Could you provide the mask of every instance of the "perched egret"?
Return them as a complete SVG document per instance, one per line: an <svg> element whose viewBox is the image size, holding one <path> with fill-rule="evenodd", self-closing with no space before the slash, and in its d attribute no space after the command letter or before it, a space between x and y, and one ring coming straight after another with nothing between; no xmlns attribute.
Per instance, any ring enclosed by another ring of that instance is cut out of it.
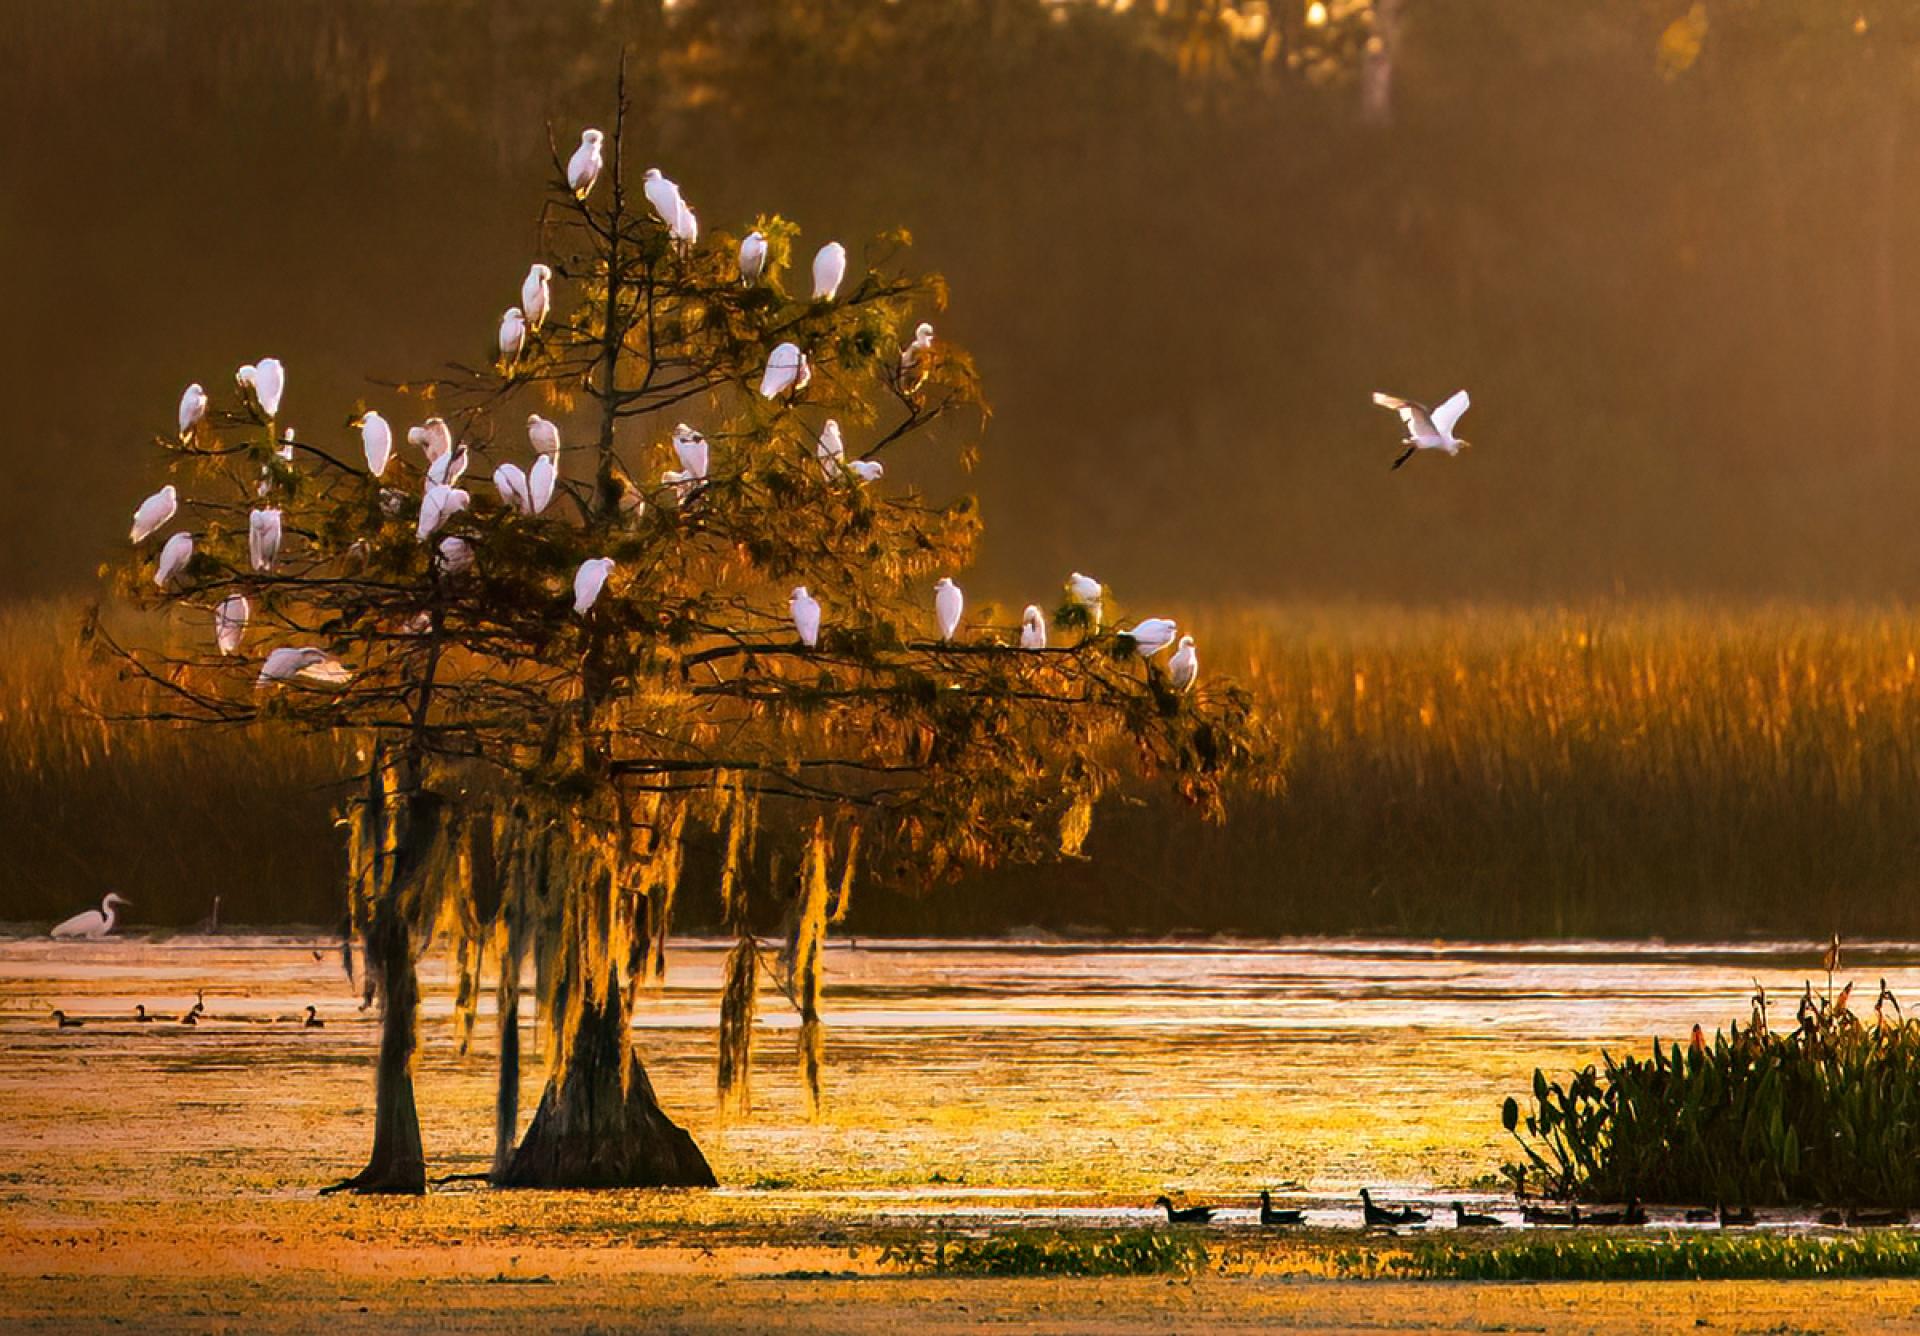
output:
<svg viewBox="0 0 1920 1336"><path fill-rule="evenodd" d="M154 580L156 587L165 588L186 565L193 555L194 539L190 533L180 532L171 536L163 546L157 564Z"/></svg>
<svg viewBox="0 0 1920 1336"><path fill-rule="evenodd" d="M602 143L604 136L600 130L588 128L582 132L581 141L568 162L567 181L577 199L584 200L592 190L602 167Z"/></svg>
<svg viewBox="0 0 1920 1336"><path fill-rule="evenodd" d="M537 413L531 413L527 420L527 434L532 448L539 454L557 456L561 448L561 437L556 425Z"/></svg>
<svg viewBox="0 0 1920 1336"><path fill-rule="evenodd" d="M699 484L699 480L688 470L665 470L661 476L661 485L669 490L670 495L676 504L684 501Z"/></svg>
<svg viewBox="0 0 1920 1336"><path fill-rule="evenodd" d="M508 307L501 318L497 337L500 363L509 371L515 366L525 343L527 332L527 321L520 307Z"/></svg>
<svg viewBox="0 0 1920 1336"><path fill-rule="evenodd" d="M284 367L277 358L268 357L255 364L243 365L236 373L236 383L250 390L263 413L269 418L276 416L283 396L286 377Z"/></svg>
<svg viewBox="0 0 1920 1336"><path fill-rule="evenodd" d="M1137 653L1144 658L1150 658L1167 648L1173 641L1177 631L1176 623L1172 619L1162 618L1149 618L1138 622L1132 629L1120 630L1115 633L1130 642Z"/></svg>
<svg viewBox="0 0 1920 1336"><path fill-rule="evenodd" d="M809 383L811 375L808 359L793 342L783 342L770 351L759 390L764 398L771 399L788 392L796 393Z"/></svg>
<svg viewBox="0 0 1920 1336"><path fill-rule="evenodd" d="M417 527L417 536L424 542L451 516L467 508L470 503L470 494L463 489L436 483L429 483L423 496Z"/></svg>
<svg viewBox="0 0 1920 1336"><path fill-rule="evenodd" d="M510 462L501 464L494 472L492 481L503 502L524 514L534 514L526 473L516 465Z"/></svg>
<svg viewBox="0 0 1920 1336"><path fill-rule="evenodd" d="M855 459L845 461L844 468L862 483L869 483L877 481L884 477L884 465L878 460Z"/></svg>
<svg viewBox="0 0 1920 1336"><path fill-rule="evenodd" d="M209 404L209 396L198 382L189 385L183 394L178 407L179 436L184 439L190 435L194 427L205 417Z"/></svg>
<svg viewBox="0 0 1920 1336"><path fill-rule="evenodd" d="M100 939L109 935L116 925L118 908L133 903L114 893L108 893L104 898L99 909L81 912L51 928L50 937L66 939Z"/></svg>
<svg viewBox="0 0 1920 1336"><path fill-rule="evenodd" d="M765 270L768 256L768 245L765 237L759 230L751 231L740 244L738 257L739 271L742 282L750 286L758 282Z"/></svg>
<svg viewBox="0 0 1920 1336"><path fill-rule="evenodd" d="M643 191L650 205L659 219L671 228L675 225L685 205L678 186L657 168L648 168L644 174Z"/></svg>
<svg viewBox="0 0 1920 1336"><path fill-rule="evenodd" d="M1199 666L1194 644L1194 638L1190 635L1182 635L1179 640L1177 649L1167 665L1174 690L1184 693L1191 689L1197 677Z"/></svg>
<svg viewBox="0 0 1920 1336"><path fill-rule="evenodd" d="M963 591L951 578L943 577L935 585L935 611L942 641L951 641L959 625L964 607Z"/></svg>
<svg viewBox="0 0 1920 1336"><path fill-rule="evenodd" d="M521 307L530 330L537 331L543 326L551 305L550 283L552 275L551 267L543 263L535 262L530 267L521 285Z"/></svg>
<svg viewBox="0 0 1920 1336"><path fill-rule="evenodd" d="M216 642L222 654L231 655L237 652L250 617L251 607L247 596L233 593L217 606L215 613Z"/></svg>
<svg viewBox="0 0 1920 1336"><path fill-rule="evenodd" d="M836 419L829 418L825 422L817 442L816 453L824 476L830 480L840 476L845 459L845 449L841 430Z"/></svg>
<svg viewBox="0 0 1920 1336"><path fill-rule="evenodd" d="M453 448L453 435L451 429L443 418L434 417L408 431L409 442L422 448L430 464L448 453Z"/></svg>
<svg viewBox="0 0 1920 1336"><path fill-rule="evenodd" d="M377 410L368 410L357 418L352 425L357 425L360 431L365 459L369 471L375 478L382 477L391 457L393 440L391 427Z"/></svg>
<svg viewBox="0 0 1920 1336"><path fill-rule="evenodd" d="M912 341L902 350L899 363L901 385L904 390L911 392L919 387L926 380L934 342L934 330L930 323L922 322L917 327Z"/></svg>
<svg viewBox="0 0 1920 1336"><path fill-rule="evenodd" d="M1038 651L1047 647L1047 627L1044 615L1038 605L1028 605L1024 611L1020 640L1021 649Z"/></svg>
<svg viewBox="0 0 1920 1336"><path fill-rule="evenodd" d="M432 462L427 471L428 482L451 486L457 483L464 474L469 461L469 451L465 445L461 444Z"/></svg>
<svg viewBox="0 0 1920 1336"><path fill-rule="evenodd" d="M1067 582L1067 590L1072 601L1087 609L1091 621L1096 631L1102 625L1104 588L1098 580L1074 571Z"/></svg>
<svg viewBox="0 0 1920 1336"><path fill-rule="evenodd" d="M813 298L818 301L833 301L845 275L847 264L846 250L841 243L834 241L826 244L817 252L812 262Z"/></svg>
<svg viewBox="0 0 1920 1336"><path fill-rule="evenodd" d="M442 540L439 546L440 565L448 576L461 574L472 568L475 563L475 553L469 541L457 536L448 536Z"/></svg>
<svg viewBox="0 0 1920 1336"><path fill-rule="evenodd" d="M703 435L683 422L675 426L672 433L673 447L684 471L692 479L703 481L707 479L709 472L709 444Z"/></svg>
<svg viewBox="0 0 1920 1336"><path fill-rule="evenodd" d="M574 595L574 612L583 616L593 607L609 577L615 568L615 564L610 558L602 557L585 560L578 569L573 581Z"/></svg>
<svg viewBox="0 0 1920 1336"><path fill-rule="evenodd" d="M811 596L805 585L794 587L790 596L790 610L793 623L803 645L809 648L817 647L821 616L820 603Z"/></svg>
<svg viewBox="0 0 1920 1336"><path fill-rule="evenodd" d="M282 512L277 508L254 509L249 515L248 548L252 569L258 572L267 572L273 568L280 549L282 538Z"/></svg>
<svg viewBox="0 0 1920 1336"><path fill-rule="evenodd" d="M527 478L528 497L531 514L542 514L550 502L556 486L556 468L553 456L543 454L534 461Z"/></svg>
<svg viewBox="0 0 1920 1336"><path fill-rule="evenodd" d="M177 510L177 493L174 485L169 483L145 499L135 511L129 539L135 543L140 543L171 520Z"/></svg>
<svg viewBox="0 0 1920 1336"><path fill-rule="evenodd" d="M677 214L669 230L671 239L677 244L683 254L688 251L697 243L699 231L697 216L691 206L682 201Z"/></svg>
<svg viewBox="0 0 1920 1336"><path fill-rule="evenodd" d="M335 658L319 648L309 646L275 649L269 653L256 680L256 688L298 677L329 685L345 686L351 679L351 673Z"/></svg>
<svg viewBox="0 0 1920 1336"><path fill-rule="evenodd" d="M1406 447L1390 467L1397 470L1420 449L1437 449L1454 456L1471 442L1454 437L1454 428L1470 405L1468 392L1462 388L1432 411L1417 402L1378 392L1371 397L1374 404L1395 411L1400 417L1407 433L1401 444Z"/></svg>

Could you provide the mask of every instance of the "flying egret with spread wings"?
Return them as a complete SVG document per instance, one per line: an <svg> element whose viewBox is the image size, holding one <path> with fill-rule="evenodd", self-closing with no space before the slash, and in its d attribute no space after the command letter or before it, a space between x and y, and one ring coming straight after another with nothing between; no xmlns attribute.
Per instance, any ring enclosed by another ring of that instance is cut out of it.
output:
<svg viewBox="0 0 1920 1336"><path fill-rule="evenodd" d="M1396 412L1404 424L1407 434L1402 443L1405 448L1390 467L1397 470L1419 450L1440 450L1452 457L1471 443L1454 435L1455 426L1470 406L1469 393L1463 388L1432 410L1417 402L1378 392L1372 394L1373 403Z"/></svg>
<svg viewBox="0 0 1920 1336"><path fill-rule="evenodd" d="M819 602L811 595L805 585L794 587L790 596L790 611L793 624L803 645L809 648L817 647L821 618L821 608Z"/></svg>

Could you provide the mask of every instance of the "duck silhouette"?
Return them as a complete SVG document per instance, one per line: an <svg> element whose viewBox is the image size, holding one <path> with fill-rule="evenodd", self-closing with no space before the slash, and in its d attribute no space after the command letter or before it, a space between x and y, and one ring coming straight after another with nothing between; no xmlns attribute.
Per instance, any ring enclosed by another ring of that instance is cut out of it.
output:
<svg viewBox="0 0 1920 1336"><path fill-rule="evenodd" d="M1164 1209L1170 1224L1204 1224L1210 1221L1214 1213L1214 1208L1203 1206L1176 1208L1168 1196L1162 1195L1156 1199L1155 1204Z"/></svg>
<svg viewBox="0 0 1920 1336"><path fill-rule="evenodd" d="M1469 1212L1458 1202L1454 1202L1452 1206L1455 1218L1455 1228L1479 1228L1504 1227L1504 1221L1490 1214Z"/></svg>
<svg viewBox="0 0 1920 1336"><path fill-rule="evenodd" d="M1576 1226L1583 1223L1576 1203L1569 1203L1568 1207L1564 1210L1533 1206L1523 1206L1522 1213L1524 1222L1530 1225L1547 1226Z"/></svg>
<svg viewBox="0 0 1920 1336"><path fill-rule="evenodd" d="M1364 1220L1367 1226L1393 1226L1424 1223L1430 1219L1430 1213L1409 1206L1399 1207L1382 1207L1373 1202L1368 1189L1362 1188L1361 1193Z"/></svg>
<svg viewBox="0 0 1920 1336"><path fill-rule="evenodd" d="M51 1012L51 1017L56 1024L57 1028L79 1028L84 1025L84 1019L67 1015L64 1011L56 1009Z"/></svg>
<svg viewBox="0 0 1920 1336"><path fill-rule="evenodd" d="M1270 1192L1263 1189L1260 1194L1260 1223L1264 1226L1281 1226L1301 1224L1304 1220L1304 1212L1298 1209L1277 1209L1273 1207Z"/></svg>

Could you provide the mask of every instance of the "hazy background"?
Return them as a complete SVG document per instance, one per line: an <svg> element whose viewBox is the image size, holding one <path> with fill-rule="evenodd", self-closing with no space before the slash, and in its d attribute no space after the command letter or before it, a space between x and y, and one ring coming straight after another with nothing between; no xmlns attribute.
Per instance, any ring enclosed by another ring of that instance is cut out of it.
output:
<svg viewBox="0 0 1920 1336"><path fill-rule="evenodd" d="M1904 595L1920 575L1911 379L1920 216L1914 107L1920 7L1906 3L1458 0L1334 3L1322 25L1307 4L1050 5L1028 0L686 4L389 0L30 0L8 6L0 47L0 250L9 258L0 596L84 590L147 482L140 442L170 422L181 387L271 352L291 367L288 417L307 434L339 429L370 374L402 376L482 353L530 255L550 122L563 142L608 119L618 50L630 48L640 126L636 156L678 178L709 228L739 230L761 208L796 217L813 243L906 225L955 294L939 328L976 350L996 409L976 478L990 524L981 587L1025 601L1079 567L1140 598L1556 599L1601 593L1876 598ZM1470 455L1388 475L1397 425L1366 399L1376 385L1433 399L1471 385Z"/></svg>

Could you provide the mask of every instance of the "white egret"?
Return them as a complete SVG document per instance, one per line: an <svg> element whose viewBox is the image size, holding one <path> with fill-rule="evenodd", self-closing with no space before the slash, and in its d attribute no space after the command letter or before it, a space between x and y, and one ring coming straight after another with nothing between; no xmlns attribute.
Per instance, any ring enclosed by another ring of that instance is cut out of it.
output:
<svg viewBox="0 0 1920 1336"><path fill-rule="evenodd" d="M417 537L424 542L451 516L467 508L471 500L470 494L462 489L443 484L429 483L423 496L417 527Z"/></svg>
<svg viewBox="0 0 1920 1336"><path fill-rule="evenodd" d="M817 443L816 454L825 477L830 480L840 475L845 458L845 447L840 427L836 419L828 418L824 424Z"/></svg>
<svg viewBox="0 0 1920 1336"><path fill-rule="evenodd" d="M534 331L541 329L549 312L551 304L550 282L552 275L551 267L543 263L535 262L530 267L521 285L521 307L529 328Z"/></svg>
<svg viewBox="0 0 1920 1336"><path fill-rule="evenodd" d="M675 426L672 433L672 444L683 470L690 478L701 481L706 480L709 474L710 451L706 437L683 422Z"/></svg>
<svg viewBox="0 0 1920 1336"><path fill-rule="evenodd" d="M277 508L262 508L251 511L249 517L248 546L251 568L258 572L269 572L275 564L282 543L282 512Z"/></svg>
<svg viewBox="0 0 1920 1336"><path fill-rule="evenodd" d="M661 485L669 490L671 497L675 503L683 502L698 485L700 480L689 471L683 470L665 470L661 476Z"/></svg>
<svg viewBox="0 0 1920 1336"><path fill-rule="evenodd" d="M499 465L492 475L492 481L503 502L524 514L533 514L529 483L525 472L516 465L510 462Z"/></svg>
<svg viewBox="0 0 1920 1336"><path fill-rule="evenodd" d="M1177 626L1174 620L1165 618L1148 618L1139 622L1131 629L1117 630L1116 635L1130 642L1137 653L1144 658L1150 658L1167 648L1173 641L1177 632Z"/></svg>
<svg viewBox="0 0 1920 1336"><path fill-rule="evenodd" d="M793 342L783 342L770 351L759 390L764 398L771 399L783 393L797 392L809 383L811 374L807 358Z"/></svg>
<svg viewBox="0 0 1920 1336"><path fill-rule="evenodd" d="M902 350L899 363L901 386L908 392L915 390L926 380L934 342L934 329L930 323L922 322L917 326L913 340Z"/></svg>
<svg viewBox="0 0 1920 1336"><path fill-rule="evenodd" d="M959 625L964 607L963 591L951 578L943 577L935 585L935 611L942 641L951 641Z"/></svg>
<svg viewBox="0 0 1920 1336"><path fill-rule="evenodd" d="M174 485L167 484L144 500L135 511L129 539L135 543L140 543L171 520L177 510L177 492Z"/></svg>
<svg viewBox="0 0 1920 1336"><path fill-rule="evenodd" d="M236 383L250 391L264 414L269 418L276 416L284 393L286 375L282 363L276 358L268 357L255 364L243 365L236 374Z"/></svg>
<svg viewBox="0 0 1920 1336"><path fill-rule="evenodd" d="M884 477L884 466L880 460L853 459L845 462L844 466L847 471L863 483L869 483L877 481Z"/></svg>
<svg viewBox="0 0 1920 1336"><path fill-rule="evenodd" d="M543 454L536 459L529 472L527 482L530 513L536 515L544 513L555 491L557 472L553 456Z"/></svg>
<svg viewBox="0 0 1920 1336"><path fill-rule="evenodd" d="M215 613L216 642L222 654L231 655L237 652L250 617L251 608L249 599L244 594L232 594L217 606Z"/></svg>
<svg viewBox="0 0 1920 1336"><path fill-rule="evenodd" d="M1020 640L1021 649L1036 650L1045 649L1047 645L1047 626L1045 617L1038 605L1028 605L1024 611Z"/></svg>
<svg viewBox="0 0 1920 1336"><path fill-rule="evenodd" d="M1178 646L1168 665L1170 677L1175 690L1184 693L1191 689L1197 677L1199 666L1194 644L1194 638L1190 635L1181 635Z"/></svg>
<svg viewBox="0 0 1920 1336"><path fill-rule="evenodd" d="M740 244L738 258L740 276L743 283L750 286L758 282L765 270L768 257L768 244L763 234L755 229Z"/></svg>
<svg viewBox="0 0 1920 1336"><path fill-rule="evenodd" d="M283 461L291 462L294 456L296 437L293 427L287 427L282 434L282 444L276 448L276 455Z"/></svg>
<svg viewBox="0 0 1920 1336"><path fill-rule="evenodd" d="M109 893L103 899L100 909L84 911L65 920L51 929L50 937L63 939L102 939L109 935L116 925L118 908L133 903L114 893Z"/></svg>
<svg viewBox="0 0 1920 1336"><path fill-rule="evenodd" d="M1066 586L1071 601L1087 609L1091 621L1096 631L1102 625L1104 588L1098 580L1075 571L1071 574Z"/></svg>
<svg viewBox="0 0 1920 1336"><path fill-rule="evenodd" d="M603 165L602 149L603 133L599 130L590 128L583 131L580 144L571 156L567 168L567 183L577 199L584 200L592 190Z"/></svg>
<svg viewBox="0 0 1920 1336"><path fill-rule="evenodd" d="M351 673L333 656L318 647L277 648L269 653L256 680L256 688L299 677L328 685L342 686L351 681Z"/></svg>
<svg viewBox="0 0 1920 1336"><path fill-rule="evenodd" d="M644 174L643 183L643 192L658 218L672 229L685 206L678 186L657 168L648 168Z"/></svg>
<svg viewBox="0 0 1920 1336"><path fill-rule="evenodd" d="M156 587L165 588L186 565L193 555L194 539L190 533L180 532L171 536L163 546L157 564L154 580Z"/></svg>
<svg viewBox="0 0 1920 1336"><path fill-rule="evenodd" d="M1453 429L1470 405L1469 393L1463 388L1432 410L1417 402L1378 392L1372 395L1372 403L1396 412L1400 416L1407 434L1401 443L1405 448L1390 467L1397 470L1420 449L1442 450L1451 457L1471 443L1455 437Z"/></svg>
<svg viewBox="0 0 1920 1336"><path fill-rule="evenodd" d="M179 436L184 439L190 435L193 429L204 417L209 406L209 396L198 382L189 385L184 392L178 407Z"/></svg>
<svg viewBox="0 0 1920 1336"><path fill-rule="evenodd" d="M500 364L509 371L515 366L526 341L527 323L522 309L516 306L507 309L502 316L499 326L497 338Z"/></svg>
<svg viewBox="0 0 1920 1336"><path fill-rule="evenodd" d="M461 444L432 462L427 471L428 482L451 486L457 483L464 474L469 461L469 451L465 445Z"/></svg>
<svg viewBox="0 0 1920 1336"><path fill-rule="evenodd" d="M574 612L583 616L593 607L615 567L615 563L609 558L589 558L580 565L574 578Z"/></svg>
<svg viewBox="0 0 1920 1336"><path fill-rule="evenodd" d="M819 301L833 301L845 275L847 264L847 256L844 246L835 240L826 244L817 252L812 262L813 298Z"/></svg>
<svg viewBox="0 0 1920 1336"><path fill-rule="evenodd" d="M475 563L475 553L469 541L457 536L448 536L442 540L439 546L440 564L447 575L458 575L472 568Z"/></svg>
<svg viewBox="0 0 1920 1336"><path fill-rule="evenodd" d="M688 251L697 243L699 231L697 216L691 206L682 201L677 214L669 230L670 236L676 243L683 254Z"/></svg>
<svg viewBox="0 0 1920 1336"><path fill-rule="evenodd" d="M817 600L811 596L805 585L794 587L790 596L790 611L792 620L801 642L805 647L812 648L817 646L821 617L821 608Z"/></svg>
<svg viewBox="0 0 1920 1336"><path fill-rule="evenodd" d="M444 418L434 417L408 431L409 442L422 448L430 464L449 452L453 445L453 433Z"/></svg>
<svg viewBox="0 0 1920 1336"><path fill-rule="evenodd" d="M377 410L367 410L355 420L362 438L363 451L369 472L376 478L382 476L391 458L393 440L391 427Z"/></svg>
<svg viewBox="0 0 1920 1336"><path fill-rule="evenodd" d="M527 420L527 430L529 441L533 449L539 454L557 456L561 448L561 437L556 425L537 413L531 413Z"/></svg>

